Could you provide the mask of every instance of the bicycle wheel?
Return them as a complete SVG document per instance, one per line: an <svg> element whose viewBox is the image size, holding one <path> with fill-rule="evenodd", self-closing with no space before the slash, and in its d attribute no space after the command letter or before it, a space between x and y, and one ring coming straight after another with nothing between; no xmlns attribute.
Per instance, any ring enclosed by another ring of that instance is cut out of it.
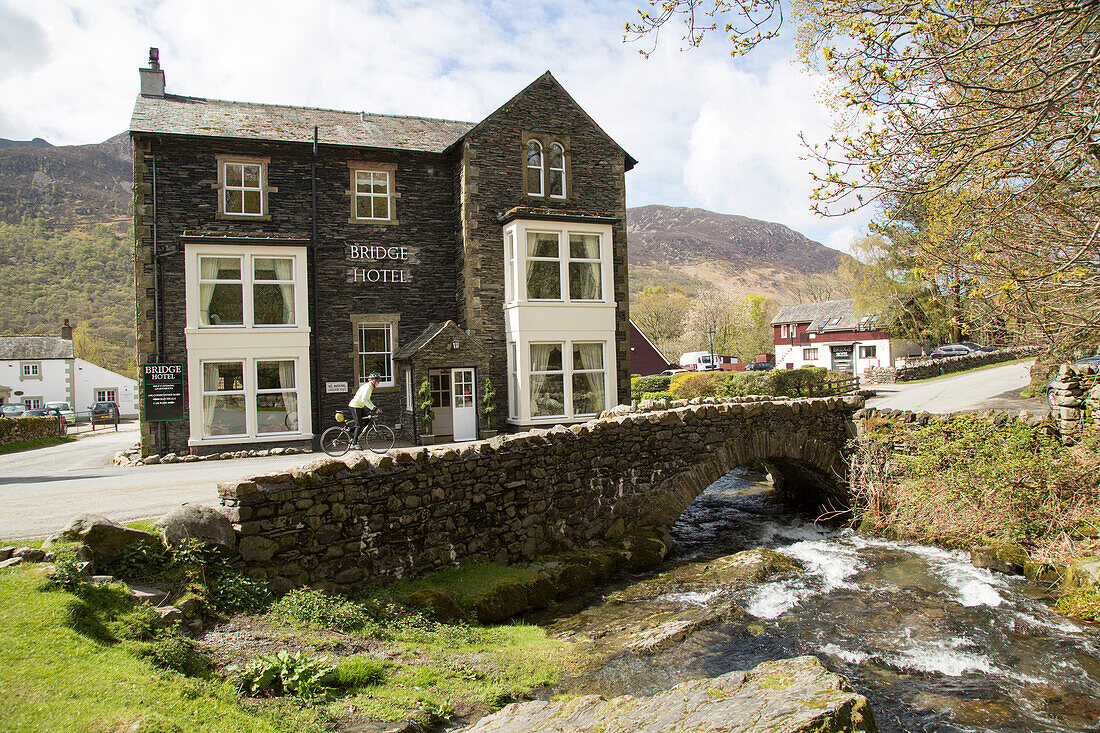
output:
<svg viewBox="0 0 1100 733"><path fill-rule="evenodd" d="M393 446L395 441L395 437L392 429L385 425L377 424L372 424L365 432L361 439L368 449L375 453L384 454L388 452Z"/></svg>
<svg viewBox="0 0 1100 733"><path fill-rule="evenodd" d="M338 426L332 426L324 431L321 437L320 444L325 453L334 457L340 457L349 451L352 445L351 436L349 432L346 428Z"/></svg>

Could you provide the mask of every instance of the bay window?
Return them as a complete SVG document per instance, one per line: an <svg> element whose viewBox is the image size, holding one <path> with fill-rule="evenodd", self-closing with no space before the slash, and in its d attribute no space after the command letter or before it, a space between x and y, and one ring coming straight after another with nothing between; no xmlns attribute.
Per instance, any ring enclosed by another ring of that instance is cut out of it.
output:
<svg viewBox="0 0 1100 733"><path fill-rule="evenodd" d="M290 257L254 256L200 256L198 261L199 303L198 325L203 326L295 326L295 274L294 259Z"/></svg>
<svg viewBox="0 0 1100 733"><path fill-rule="evenodd" d="M532 417L565 416L565 376L563 358L563 344L559 343L550 344L530 344L530 413Z"/></svg>
<svg viewBox="0 0 1100 733"><path fill-rule="evenodd" d="M595 234L571 234L569 238L569 262L568 266L569 296L571 300L602 300L602 274L600 244L600 236Z"/></svg>
<svg viewBox="0 0 1100 733"><path fill-rule="evenodd" d="M527 232L527 243L526 292L528 300L558 300L562 298L561 281L561 267L559 243L559 235L554 233Z"/></svg>
<svg viewBox="0 0 1100 733"><path fill-rule="evenodd" d="M291 359L277 361L256 361L256 387L255 394L257 433L271 433L298 432L298 406L295 369L295 362Z"/></svg>
<svg viewBox="0 0 1100 733"><path fill-rule="evenodd" d="M290 258L264 257L254 257L253 262L253 280L252 284L254 325L291 325L295 324L294 303L294 261Z"/></svg>
<svg viewBox="0 0 1100 733"><path fill-rule="evenodd" d="M246 407L247 401L244 383L244 361L228 361L226 362L208 362L203 364L203 433L204 437L247 435Z"/></svg>
<svg viewBox="0 0 1100 733"><path fill-rule="evenodd" d="M299 434L299 403L297 385L297 361L293 359L271 360L261 359L227 361L209 361L202 363L202 437L209 438L252 437L285 433Z"/></svg>

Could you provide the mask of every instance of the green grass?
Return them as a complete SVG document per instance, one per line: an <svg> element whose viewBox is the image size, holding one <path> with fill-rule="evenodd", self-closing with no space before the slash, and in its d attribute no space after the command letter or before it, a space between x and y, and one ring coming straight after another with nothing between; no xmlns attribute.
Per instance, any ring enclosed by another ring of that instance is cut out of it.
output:
<svg viewBox="0 0 1100 733"><path fill-rule="evenodd" d="M68 443L78 439L73 436L65 435L12 444L0 446L0 454L5 454L18 452Z"/></svg>
<svg viewBox="0 0 1100 733"><path fill-rule="evenodd" d="M1025 362L1034 361L1034 357L1027 357L1018 359L975 367L968 369L956 371L945 374L925 378L916 380L907 380L896 384L914 384L933 381L958 375L968 373Z"/></svg>
<svg viewBox="0 0 1100 733"><path fill-rule="evenodd" d="M15 732L57 731L62 732L131 730L130 726L143 720L137 731L207 732L212 731L322 731L317 713L284 704L245 709L232 686L224 681L188 678L177 673L163 671L126 651L126 643L114 643L103 621L123 603L106 593L92 601L83 601L64 591L46 590L41 569L17 567L0 573L0 730Z"/></svg>
<svg viewBox="0 0 1100 733"><path fill-rule="evenodd" d="M443 570L421 579L410 581L403 581L386 587L383 592L390 597L400 598L420 590L435 590L451 594L461 607L467 609L472 608L480 598L498 586L505 583L529 583L536 575L536 571L524 568L510 567L487 562L462 565L457 568Z"/></svg>

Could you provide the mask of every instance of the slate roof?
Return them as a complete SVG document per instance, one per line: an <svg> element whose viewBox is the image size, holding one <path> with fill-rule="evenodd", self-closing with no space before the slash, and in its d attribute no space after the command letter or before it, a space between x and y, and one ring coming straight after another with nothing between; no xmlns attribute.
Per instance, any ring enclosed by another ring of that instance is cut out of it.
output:
<svg viewBox="0 0 1100 733"><path fill-rule="evenodd" d="M858 320L854 315L855 299L845 299L841 300L802 304L782 307L771 321L771 325L798 323L811 323L814 331L836 331L857 330L859 325ZM822 325L836 318L840 319L838 323L830 325Z"/></svg>
<svg viewBox="0 0 1100 733"><path fill-rule="evenodd" d="M430 324L420 335L400 348L394 355L394 359L408 359L431 341L442 332L447 329L448 325L453 325L457 328L453 321L449 320L444 322Z"/></svg>
<svg viewBox="0 0 1100 733"><path fill-rule="evenodd" d="M58 337L40 336L2 336L0 340L0 360L30 360L53 359L74 359L73 343L71 340Z"/></svg>
<svg viewBox="0 0 1100 733"><path fill-rule="evenodd" d="M165 94L163 98L138 95L129 128L131 132L172 134L312 143L314 125L318 127L319 143L441 153L475 127L475 123L442 119L365 113L317 108L229 101Z"/></svg>

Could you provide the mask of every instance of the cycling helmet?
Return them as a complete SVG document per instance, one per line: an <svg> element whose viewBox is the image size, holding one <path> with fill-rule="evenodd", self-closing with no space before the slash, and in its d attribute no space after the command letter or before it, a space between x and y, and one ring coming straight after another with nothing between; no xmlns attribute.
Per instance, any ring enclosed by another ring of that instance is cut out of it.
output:
<svg viewBox="0 0 1100 733"><path fill-rule="evenodd" d="M380 381L381 379L380 375L377 373L373 372L368 375L367 381L373 381L377 380Z"/></svg>

